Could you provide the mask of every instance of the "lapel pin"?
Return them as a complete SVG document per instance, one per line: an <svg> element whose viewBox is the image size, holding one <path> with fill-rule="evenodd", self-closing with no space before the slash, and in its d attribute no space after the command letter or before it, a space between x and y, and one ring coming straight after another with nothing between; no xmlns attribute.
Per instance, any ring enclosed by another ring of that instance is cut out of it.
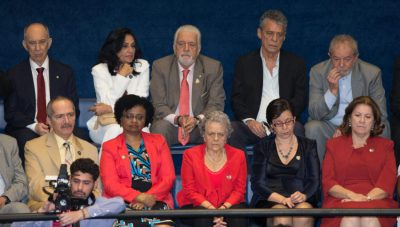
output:
<svg viewBox="0 0 400 227"><path fill-rule="evenodd" d="M299 160L302 158L300 156L296 156L296 159Z"/></svg>
<svg viewBox="0 0 400 227"><path fill-rule="evenodd" d="M122 155L121 158L124 159L127 157L124 155Z"/></svg>
<svg viewBox="0 0 400 227"><path fill-rule="evenodd" d="M375 149L373 148L369 148L369 152L371 152L371 153L375 151Z"/></svg>
<svg viewBox="0 0 400 227"><path fill-rule="evenodd" d="M61 77L57 75L56 78L57 79L59 79Z"/></svg>
<svg viewBox="0 0 400 227"><path fill-rule="evenodd" d="M199 84L200 82L201 81L197 78L195 81L196 84Z"/></svg>
<svg viewBox="0 0 400 227"><path fill-rule="evenodd" d="M82 155L82 152L81 151L77 151L78 155Z"/></svg>

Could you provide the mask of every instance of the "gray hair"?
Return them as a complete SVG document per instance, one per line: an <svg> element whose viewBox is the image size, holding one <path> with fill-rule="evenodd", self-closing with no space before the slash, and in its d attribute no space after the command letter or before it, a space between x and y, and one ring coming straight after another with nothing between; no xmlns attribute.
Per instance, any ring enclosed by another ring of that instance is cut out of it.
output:
<svg viewBox="0 0 400 227"><path fill-rule="evenodd" d="M224 125L227 132L228 139L233 131L229 118L224 112L220 111L212 111L206 113L204 118L199 126L200 132L202 136L204 136L205 130L206 125L210 122L215 122Z"/></svg>
<svg viewBox="0 0 400 227"><path fill-rule="evenodd" d="M42 23L36 22L34 23L32 23L28 25L25 27L24 28L24 40L26 40L26 33L29 27L33 25L40 25L44 27L48 36L49 39L50 37L50 35L48 26Z"/></svg>
<svg viewBox="0 0 400 227"><path fill-rule="evenodd" d="M260 18L259 23L259 27L261 30L266 19L272 20L278 24L283 26L285 33L288 23L288 21L285 15L279 10L266 10L268 11L264 12Z"/></svg>
<svg viewBox="0 0 400 227"><path fill-rule="evenodd" d="M52 117L52 116L54 113L53 109L53 105L55 102L62 101L69 101L72 105L74 111L75 113L75 106L72 100L69 98L62 96L57 96L57 97L49 101L49 102L46 107L46 113L48 117Z"/></svg>
<svg viewBox="0 0 400 227"><path fill-rule="evenodd" d="M349 45L353 50L354 55L357 56L359 55L358 49L358 45L356 40L350 35L346 34L340 34L338 35L337 35L331 40L329 48L329 53L331 54L335 46L338 44L348 43Z"/></svg>
<svg viewBox="0 0 400 227"><path fill-rule="evenodd" d="M178 34L182 31L187 31L196 33L197 37L197 43L200 51L201 47L201 33L199 29L193 25L181 25L176 31L174 36L174 40L173 44L174 50L175 50Z"/></svg>

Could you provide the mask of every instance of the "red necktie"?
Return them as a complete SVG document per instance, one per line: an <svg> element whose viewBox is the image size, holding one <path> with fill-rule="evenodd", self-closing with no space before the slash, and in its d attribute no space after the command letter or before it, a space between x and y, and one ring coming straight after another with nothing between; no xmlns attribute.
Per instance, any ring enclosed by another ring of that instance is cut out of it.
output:
<svg viewBox="0 0 400 227"><path fill-rule="evenodd" d="M44 68L42 67L36 69L38 73L37 78L37 121L41 123L46 123L46 98L45 87L45 83L43 75Z"/></svg>
<svg viewBox="0 0 400 227"><path fill-rule="evenodd" d="M190 98L189 91L189 85L187 81L187 78L189 71L188 69L184 69L183 72L183 78L181 84L180 93L180 97L179 108L180 106L179 112L180 116L185 116L189 115L189 96ZM189 133L184 132L183 128L179 126L178 131L178 138L179 142L183 145L187 144L189 140Z"/></svg>

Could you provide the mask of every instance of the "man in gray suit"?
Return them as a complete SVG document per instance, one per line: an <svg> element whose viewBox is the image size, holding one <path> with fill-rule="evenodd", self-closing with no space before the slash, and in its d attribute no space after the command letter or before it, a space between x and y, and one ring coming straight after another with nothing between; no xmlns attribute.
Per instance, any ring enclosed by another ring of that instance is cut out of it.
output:
<svg viewBox="0 0 400 227"><path fill-rule="evenodd" d="M201 138L199 130L197 126L203 118L206 112L217 110L224 111L224 105L225 95L223 87L223 70L220 62L205 56L199 55L201 48L201 35L199 30L195 26L189 25L183 25L177 29L174 39L174 54L162 58L153 62L150 89L153 104L155 108L155 117L151 127L151 132L162 134L166 139L169 145L176 144L180 141L183 145L187 143L178 140L178 127L183 133L179 134L190 143L199 143L203 142ZM186 114L182 114L181 105L181 84L187 81L189 95L188 100L188 110ZM187 80L182 79L187 77Z"/></svg>
<svg viewBox="0 0 400 227"><path fill-rule="evenodd" d="M28 192L28 188L26 176L21 164L21 159L20 161L17 143L15 139L4 134L0 134L0 202L0 214L11 213L28 213L31 211L25 203L18 202L27 197ZM0 226L7 226L9 225L4 225L0 224Z"/></svg>
<svg viewBox="0 0 400 227"><path fill-rule="evenodd" d="M330 59L313 66L310 72L309 109L309 113L310 121L305 125L306 137L317 140L317 146L319 158L322 163L324 157L326 140L332 137L336 137L341 135L340 131L336 129L342 122L346 107L355 98L361 96L370 96L378 105L382 113L382 121L386 127L382 135L390 139L390 133L387 117L385 91L382 84L381 69L358 58L359 55L357 43L352 36L343 34L334 37L330 43L329 52Z"/></svg>

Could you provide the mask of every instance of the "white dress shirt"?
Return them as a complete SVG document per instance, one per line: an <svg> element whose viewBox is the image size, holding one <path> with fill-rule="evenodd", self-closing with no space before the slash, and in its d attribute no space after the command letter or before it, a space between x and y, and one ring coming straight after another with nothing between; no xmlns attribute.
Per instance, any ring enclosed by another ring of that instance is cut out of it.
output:
<svg viewBox="0 0 400 227"><path fill-rule="evenodd" d="M268 68L266 61L262 53L261 48L260 51L260 55L262 60L263 70L263 79L262 96L259 111L256 120L259 122L267 122L266 117L266 110L269 104L269 103L275 99L279 98L279 60L280 54L278 54L275 65L273 68L272 73L272 75Z"/></svg>

